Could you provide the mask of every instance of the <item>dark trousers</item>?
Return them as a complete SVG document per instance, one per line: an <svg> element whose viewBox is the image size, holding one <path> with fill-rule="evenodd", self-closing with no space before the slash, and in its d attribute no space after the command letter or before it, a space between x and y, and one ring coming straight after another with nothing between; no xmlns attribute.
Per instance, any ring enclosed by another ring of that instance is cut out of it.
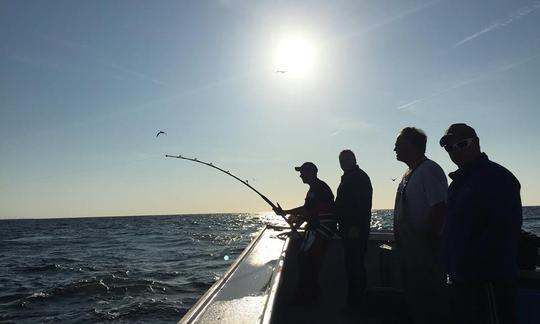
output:
<svg viewBox="0 0 540 324"><path fill-rule="evenodd" d="M296 300L296 304L311 305L317 301L320 292L319 275L326 252L328 244L328 240L313 233L309 235L315 235L314 241L307 245L307 248L302 247L298 257L298 286Z"/></svg>
<svg viewBox="0 0 540 324"><path fill-rule="evenodd" d="M415 324L425 324L438 323L443 324L448 322L448 293L446 285L446 277L434 251L432 246L426 246L429 244L422 244L417 241L411 240L405 243L398 240L397 249L399 259L402 282L409 312Z"/></svg>
<svg viewBox="0 0 540 324"><path fill-rule="evenodd" d="M364 260L367 244L367 236L356 239L351 239L343 238L345 268L347 277L347 282L348 286L347 291L347 305L358 305L362 302L367 284L367 275Z"/></svg>
<svg viewBox="0 0 540 324"><path fill-rule="evenodd" d="M511 324L516 323L515 302L516 304L516 286L515 282L485 282L483 283L453 283L449 285L450 299L450 310L452 323L458 324Z"/></svg>

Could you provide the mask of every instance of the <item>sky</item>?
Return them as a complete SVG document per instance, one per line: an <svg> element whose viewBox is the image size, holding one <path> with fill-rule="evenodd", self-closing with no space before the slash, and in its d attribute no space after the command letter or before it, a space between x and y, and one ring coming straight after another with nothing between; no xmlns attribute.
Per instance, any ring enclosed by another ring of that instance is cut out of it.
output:
<svg viewBox="0 0 540 324"><path fill-rule="evenodd" d="M135 0L55 1L0 0L0 218L33 218L269 211L270 207L246 187L215 170L188 161L166 158L164 154L180 154L211 162L238 175L286 209L302 205L307 189L292 167L311 160L319 167L319 176L335 191L340 181L339 152L348 148L355 152L360 167L369 174L374 188L373 208L392 208L397 182L407 167L395 159L394 144L399 130L409 125L423 129L428 135L427 156L440 164L447 174L457 168L437 142L450 124L463 121L476 129L482 149L493 160L510 169L521 182L523 205L540 205L540 106L540 1L488 0L241 1L237 0L179 1L139 1Z"/></svg>

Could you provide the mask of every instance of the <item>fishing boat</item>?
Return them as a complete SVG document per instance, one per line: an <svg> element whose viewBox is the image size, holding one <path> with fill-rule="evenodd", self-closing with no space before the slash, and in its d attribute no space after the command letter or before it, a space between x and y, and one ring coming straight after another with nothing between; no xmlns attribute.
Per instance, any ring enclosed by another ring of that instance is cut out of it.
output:
<svg viewBox="0 0 540 324"><path fill-rule="evenodd" d="M178 323L386 323L410 323L403 292L394 247L394 237L392 231L371 231L365 260L368 276L365 310L356 312L346 308L345 295L346 287L342 245L339 238L332 238L320 275L321 295L317 306L307 307L293 306L292 299L296 287L297 257L301 241L296 235L288 235L290 228L268 225L259 233L235 261L224 275L208 290ZM538 265L538 255L535 256L532 269L520 270L520 287L518 291L518 323L539 323L540 313L537 306L540 305L540 269Z"/></svg>
<svg viewBox="0 0 540 324"><path fill-rule="evenodd" d="M330 241L319 276L321 289L317 304L309 307L295 305L292 300L297 286L297 257L302 241L302 235L296 227L290 226L267 225L238 257L228 270L195 304L178 323L196 323L322 323L411 323L407 309L400 276L397 258L394 247L394 236L392 231L371 231L364 259L367 272L367 284L365 303L361 310L346 308L346 279L343 247L339 237L335 235ZM540 323L540 308L533 306L540 303L540 272L538 254L540 245L538 235L522 235L523 240L520 244L520 288L518 292L518 323ZM213 168L235 179L259 195L274 210L281 208L248 183L230 172L211 163L179 155L166 155L166 157L190 161Z"/></svg>

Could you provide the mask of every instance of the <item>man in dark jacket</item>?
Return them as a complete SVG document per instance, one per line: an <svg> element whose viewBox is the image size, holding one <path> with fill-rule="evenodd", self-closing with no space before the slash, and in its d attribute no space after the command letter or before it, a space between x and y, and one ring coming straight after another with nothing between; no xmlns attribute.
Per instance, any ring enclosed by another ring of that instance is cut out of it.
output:
<svg viewBox="0 0 540 324"><path fill-rule="evenodd" d="M372 200L372 188L369 176L357 165L356 159L354 153L350 150L343 150L339 156L339 163L344 173L337 191L336 200L336 212L339 224L339 230L343 240L344 248L345 265L348 283L347 302L348 306L359 306L362 301L367 282L364 259L370 228Z"/></svg>
<svg viewBox="0 0 540 324"><path fill-rule="evenodd" d="M520 183L509 170L489 160L486 154L481 152L478 137L474 129L465 124L452 124L440 140L440 144L448 152L451 159L460 169L449 174L452 180L448 194L448 210L447 217L443 230L443 258L450 282L451 308L455 323L515 323L515 297L517 274L517 248L522 220L522 208L520 196Z"/></svg>

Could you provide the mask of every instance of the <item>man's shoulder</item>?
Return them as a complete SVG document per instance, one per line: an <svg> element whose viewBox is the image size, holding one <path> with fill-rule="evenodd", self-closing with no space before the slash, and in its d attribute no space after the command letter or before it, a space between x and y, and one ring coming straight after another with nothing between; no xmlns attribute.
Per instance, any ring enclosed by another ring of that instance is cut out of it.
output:
<svg viewBox="0 0 540 324"><path fill-rule="evenodd" d="M487 182L497 182L501 181L508 182L512 182L520 186L519 182L512 172L505 167L495 162L490 160L486 160L483 164L482 168L480 168L480 172L483 176Z"/></svg>
<svg viewBox="0 0 540 324"><path fill-rule="evenodd" d="M314 199L321 200L325 201L328 200L334 201L334 195L331 189L326 182L322 181L323 180L318 179L310 189L310 191L309 191Z"/></svg>
<svg viewBox="0 0 540 324"><path fill-rule="evenodd" d="M353 179L357 181L364 182L370 182L370 179L367 173L362 169L358 167L352 172L351 177Z"/></svg>
<svg viewBox="0 0 540 324"><path fill-rule="evenodd" d="M434 168L442 170L442 167L436 162L430 159L426 159L424 163L421 164L421 166L423 166L427 168Z"/></svg>
<svg viewBox="0 0 540 324"><path fill-rule="evenodd" d="M360 176L364 178L365 178L369 179L369 175L363 170L364 169L358 168Z"/></svg>
<svg viewBox="0 0 540 324"><path fill-rule="evenodd" d="M419 173L422 173L431 177L435 175L441 177L446 177L444 171L440 165L434 161L429 159L428 159L422 163L418 168Z"/></svg>
<svg viewBox="0 0 540 324"><path fill-rule="evenodd" d="M318 178L313 187L314 190L321 191L331 191L331 190L328 184L324 181Z"/></svg>
<svg viewBox="0 0 540 324"><path fill-rule="evenodd" d="M491 160L486 160L484 166L485 169L491 172L504 174L507 175L513 175L507 168L498 163Z"/></svg>

